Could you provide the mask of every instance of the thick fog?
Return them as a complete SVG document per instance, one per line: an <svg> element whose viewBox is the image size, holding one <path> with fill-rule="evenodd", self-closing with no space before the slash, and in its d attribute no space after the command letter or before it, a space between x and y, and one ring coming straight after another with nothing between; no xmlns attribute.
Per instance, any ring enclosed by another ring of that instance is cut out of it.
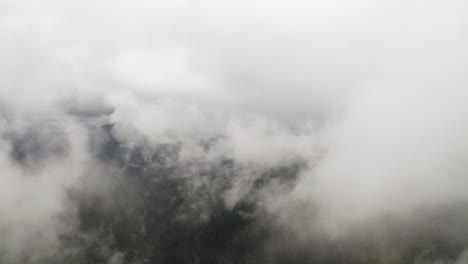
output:
<svg viewBox="0 0 468 264"><path fill-rule="evenodd" d="M211 0L136 1L0 0L0 263L420 263L467 264L468 232L468 103L468 3L460 0L319 0L315 1Z"/></svg>

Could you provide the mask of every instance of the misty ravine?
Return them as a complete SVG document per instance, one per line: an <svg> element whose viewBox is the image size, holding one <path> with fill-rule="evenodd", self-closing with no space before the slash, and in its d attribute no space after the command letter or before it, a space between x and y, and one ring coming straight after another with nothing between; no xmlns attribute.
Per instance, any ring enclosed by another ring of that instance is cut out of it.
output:
<svg viewBox="0 0 468 264"><path fill-rule="evenodd" d="M0 264L316 264L468 264L468 2L463 0L310 0L237 0L113 0L0 0Z"/></svg>

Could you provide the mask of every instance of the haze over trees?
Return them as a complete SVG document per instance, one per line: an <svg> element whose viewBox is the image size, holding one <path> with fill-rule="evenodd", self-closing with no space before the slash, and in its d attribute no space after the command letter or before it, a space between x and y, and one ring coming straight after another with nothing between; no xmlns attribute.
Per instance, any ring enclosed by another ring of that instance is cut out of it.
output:
<svg viewBox="0 0 468 264"><path fill-rule="evenodd" d="M409 0L332 0L328 1L274 0L209 0L145 1L1 0L0 5L0 263L11 264L158 264L215 264L300 263L468 264L468 140L467 14L468 2L459 0L435 1Z"/></svg>

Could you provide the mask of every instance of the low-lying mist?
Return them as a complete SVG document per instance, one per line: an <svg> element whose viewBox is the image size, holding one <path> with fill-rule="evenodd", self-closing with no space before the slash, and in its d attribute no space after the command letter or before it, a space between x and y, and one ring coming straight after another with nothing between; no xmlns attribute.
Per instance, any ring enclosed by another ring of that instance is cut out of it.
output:
<svg viewBox="0 0 468 264"><path fill-rule="evenodd" d="M248 1L204 0L146 1L0 0L0 264L56 264L231 263L385 263L468 264L468 109L468 4L460 0L382 0Z"/></svg>

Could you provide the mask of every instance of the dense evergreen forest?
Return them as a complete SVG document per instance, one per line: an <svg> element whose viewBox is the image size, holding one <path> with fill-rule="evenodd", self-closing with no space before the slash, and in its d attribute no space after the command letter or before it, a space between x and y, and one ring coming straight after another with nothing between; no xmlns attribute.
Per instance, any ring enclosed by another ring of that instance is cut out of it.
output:
<svg viewBox="0 0 468 264"><path fill-rule="evenodd" d="M3 260L2 263L27 264L74 263L78 264L155 263L186 264L209 263L217 264L242 263L328 263L332 264L345 263L451 263L459 257L468 241L467 207L463 205L454 206L443 211L421 211L416 218L406 221L390 216L350 232L345 238L335 239L319 234L305 240L275 221L275 216L266 212L259 201L262 190L275 182L286 190L292 188L298 175L303 168L304 164L267 169L247 186L248 190L234 204L228 205L224 198L241 170L232 160L226 158L214 164L183 164L177 160L181 145L168 144L149 147L144 145L129 147L124 146L112 136L112 125L88 126L89 137L100 139L90 144L95 160L114 168L94 177L102 177L105 187L92 188L88 184L95 184L95 179L84 178L82 188L71 188L68 193L72 208L76 208L74 227L59 234L60 249L49 253L36 255L25 253L13 261ZM27 137L10 136L13 146L11 155L22 166L26 167L39 162L47 155L61 155L67 151L65 146L51 146L42 142L43 138L28 133ZM196 174L186 175L189 166L197 166Z"/></svg>

